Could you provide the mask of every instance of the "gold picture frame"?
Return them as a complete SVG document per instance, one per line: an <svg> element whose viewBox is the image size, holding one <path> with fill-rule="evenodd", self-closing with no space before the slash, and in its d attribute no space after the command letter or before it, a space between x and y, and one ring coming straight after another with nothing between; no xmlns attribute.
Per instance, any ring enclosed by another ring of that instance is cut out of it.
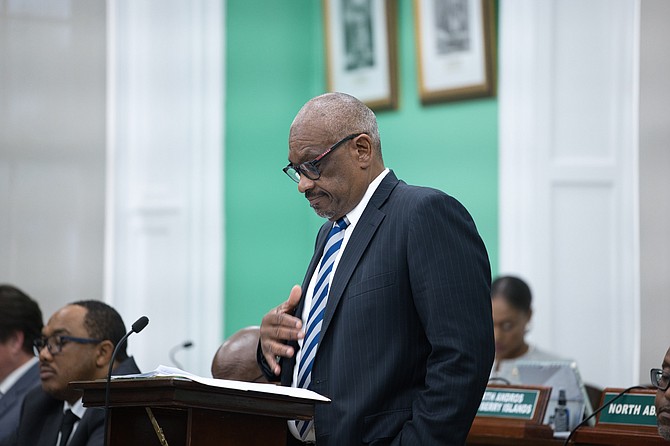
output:
<svg viewBox="0 0 670 446"><path fill-rule="evenodd" d="M396 109L398 100L396 66L397 13L395 0L323 0L323 9L326 55L327 90L347 93L356 97L374 110Z"/></svg>
<svg viewBox="0 0 670 446"><path fill-rule="evenodd" d="M493 0L414 0L419 96L423 104L491 96L495 95L495 13Z"/></svg>

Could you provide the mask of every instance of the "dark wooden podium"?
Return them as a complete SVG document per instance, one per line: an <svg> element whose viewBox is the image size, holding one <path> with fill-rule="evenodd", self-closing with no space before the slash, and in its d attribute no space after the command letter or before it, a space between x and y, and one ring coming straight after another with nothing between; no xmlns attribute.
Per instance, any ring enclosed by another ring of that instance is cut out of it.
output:
<svg viewBox="0 0 670 446"><path fill-rule="evenodd" d="M109 401L110 411L108 441L108 446L166 446L250 445L286 445L287 420L313 418L315 401L278 394L214 387L177 377L112 380ZM72 382L70 386L83 391L83 404L88 407L105 407L105 380L83 382ZM161 443L161 431L166 441Z"/></svg>

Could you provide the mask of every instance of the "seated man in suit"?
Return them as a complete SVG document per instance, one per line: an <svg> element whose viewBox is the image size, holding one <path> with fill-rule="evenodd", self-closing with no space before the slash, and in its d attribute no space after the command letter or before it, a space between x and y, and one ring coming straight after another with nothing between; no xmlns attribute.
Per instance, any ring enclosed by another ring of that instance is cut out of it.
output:
<svg viewBox="0 0 670 446"><path fill-rule="evenodd" d="M655 404L658 430L660 436L670 442L670 353L669 347L663 360L662 369L651 369L651 376L652 384L657 388L657 392L655 400Z"/></svg>
<svg viewBox="0 0 670 446"><path fill-rule="evenodd" d="M43 325L42 314L38 304L15 286L6 285L0 285L0 444L18 426L20 410L24 398L27 392L40 384L38 359L33 355L33 341L40 336Z"/></svg>
<svg viewBox="0 0 670 446"><path fill-rule="evenodd" d="M35 446L91 446L104 444L104 410L99 408L86 408L82 405L81 392L67 388L70 381L102 379L106 378L114 348L126 333L126 328L118 312L103 302L90 300L71 303L54 313L42 331L42 337L35 341L35 353L39 355L41 386L28 393L24 401L18 429L7 444L18 446L30 445ZM127 356L125 346L120 346L113 374L140 373L133 359Z"/></svg>
<svg viewBox="0 0 670 446"><path fill-rule="evenodd" d="M260 326L251 326L242 329L230 336L218 349L213 359L211 367L211 373L214 378L253 382L268 382L256 361L256 351L259 339Z"/></svg>

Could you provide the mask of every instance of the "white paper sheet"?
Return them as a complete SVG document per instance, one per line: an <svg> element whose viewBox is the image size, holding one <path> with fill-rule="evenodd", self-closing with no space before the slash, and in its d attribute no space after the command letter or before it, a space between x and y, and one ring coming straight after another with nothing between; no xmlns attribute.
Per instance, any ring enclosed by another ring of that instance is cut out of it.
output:
<svg viewBox="0 0 670 446"><path fill-rule="evenodd" d="M303 399L322 402L330 402L330 399L310 390L301 388L296 388L263 383L257 383L211 378L201 377L177 368L161 365L159 365L155 370L144 373L125 375L112 376L112 380L119 380L137 378L171 377L176 378L181 378L214 387L273 394L283 395Z"/></svg>

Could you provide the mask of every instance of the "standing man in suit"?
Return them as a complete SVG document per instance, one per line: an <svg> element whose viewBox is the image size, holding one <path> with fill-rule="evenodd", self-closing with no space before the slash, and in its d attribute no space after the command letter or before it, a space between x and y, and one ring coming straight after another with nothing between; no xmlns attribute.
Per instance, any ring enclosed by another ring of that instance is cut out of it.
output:
<svg viewBox="0 0 670 446"><path fill-rule="evenodd" d="M346 445L463 445L485 389L494 354L490 296L490 268L487 253L470 215L457 200L435 189L406 185L384 166L375 114L360 101L346 94L329 93L310 100L297 114L290 129L287 173L318 215L327 219L316 238L315 251L302 285L293 287L286 301L263 317L257 359L269 379L280 380L283 385L305 387L330 398L333 402L316 406L313 422L289 422L289 444Z"/></svg>
<svg viewBox="0 0 670 446"><path fill-rule="evenodd" d="M54 313L42 331L42 336L34 342L35 353L39 356L41 386L30 392L24 400L18 429L7 444L14 446L102 446L104 442L104 427L105 411L100 408L87 408L82 405L81 392L67 388L70 381L102 379L106 378L114 348L126 332L123 320L116 310L101 301L88 300L71 303ZM127 356L125 345L121 345L118 352L113 374L120 375L140 372L133 358Z"/></svg>
<svg viewBox="0 0 670 446"><path fill-rule="evenodd" d="M18 288L3 283L0 287L0 444L18 426L20 410L24 398L27 392L40 385L38 361L33 354L33 341L40 336L43 325L42 314L38 304Z"/></svg>

